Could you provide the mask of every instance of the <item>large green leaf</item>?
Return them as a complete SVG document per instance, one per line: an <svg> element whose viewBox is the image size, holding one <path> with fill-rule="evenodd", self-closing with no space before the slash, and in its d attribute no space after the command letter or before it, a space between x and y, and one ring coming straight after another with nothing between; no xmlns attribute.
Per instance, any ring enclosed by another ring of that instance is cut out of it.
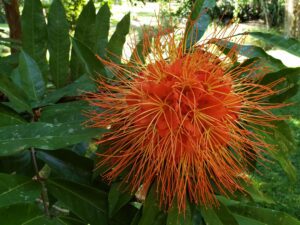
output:
<svg viewBox="0 0 300 225"><path fill-rule="evenodd" d="M14 54L4 57L0 57L0 75L2 76L4 75L9 76L12 72L18 65L18 58L19 60L18 54Z"/></svg>
<svg viewBox="0 0 300 225"><path fill-rule="evenodd" d="M187 23L185 31L185 45L187 49L188 49L194 45L197 41L199 41L205 32L208 26L211 22L211 18L210 15L208 15L206 10L213 8L215 6L216 2L215 0L196 0L193 6L193 8L191 12L190 17Z"/></svg>
<svg viewBox="0 0 300 225"><path fill-rule="evenodd" d="M30 178L16 175L12 175L0 173L0 207L6 206L18 203L25 203L34 202L39 196L41 187L39 183L35 182Z"/></svg>
<svg viewBox="0 0 300 225"><path fill-rule="evenodd" d="M4 173L8 173L10 174L15 173L19 175L34 176L36 172L34 170L32 162L32 157L30 151L25 151L9 156L4 156L0 157L0 172Z"/></svg>
<svg viewBox="0 0 300 225"><path fill-rule="evenodd" d="M108 224L108 214L107 197L106 193L88 186L67 181L61 180L48 180L47 185L49 192L60 201L65 205L76 215L87 222L93 224L99 224L103 225Z"/></svg>
<svg viewBox="0 0 300 225"><path fill-rule="evenodd" d="M1 224L6 225L42 225L40 224L47 225L65 225L69 223L65 223L62 219L58 218L56 218L50 219L45 216L42 211L37 205L33 204L14 204L16 205L11 205L7 207L4 207L0 208L0 218Z"/></svg>
<svg viewBox="0 0 300 225"><path fill-rule="evenodd" d="M62 88L53 91L48 94L45 98L41 104L41 106L42 106L55 103L59 100L64 97L70 97L79 96L89 91L95 91L96 89L96 85L94 81L86 75L82 76L72 83Z"/></svg>
<svg viewBox="0 0 300 225"><path fill-rule="evenodd" d="M94 164L92 160L78 155L72 151L64 150L59 150L55 151L48 152L42 151L37 152L36 154L38 158L46 163L51 169L51 177L55 176L56 178L60 178L80 183L90 184L91 181L93 168Z"/></svg>
<svg viewBox="0 0 300 225"><path fill-rule="evenodd" d="M10 125L25 123L26 122L19 114L12 110L7 107L0 105L0 127Z"/></svg>
<svg viewBox="0 0 300 225"><path fill-rule="evenodd" d="M253 206L248 206L237 202L233 202L228 204L228 208L233 212L236 214L253 219L259 221L268 225L275 225L273 224L280 225L300 225L300 221L284 212Z"/></svg>
<svg viewBox="0 0 300 225"><path fill-rule="evenodd" d="M130 24L130 15L128 12L117 25L116 29L109 41L107 47L107 52L108 56L113 62L120 63L121 61L122 53L124 44L126 40L126 36L129 32Z"/></svg>
<svg viewBox="0 0 300 225"><path fill-rule="evenodd" d="M24 50L36 61L44 75L46 79L47 71L46 53L47 47L47 30L46 23L41 2L40 0L26 0L24 4L24 10L23 8L21 23L22 21L22 45Z"/></svg>
<svg viewBox="0 0 300 225"><path fill-rule="evenodd" d="M100 9L97 14L96 17L95 28L95 42L94 46L93 51L101 57L104 57L106 54L105 49L108 42L108 38L110 23L110 19L111 13L109 7L107 3L105 3Z"/></svg>
<svg viewBox="0 0 300 225"><path fill-rule="evenodd" d="M259 221L252 218L250 218L243 216L233 213L231 214L234 216L237 221L239 225L268 225L265 223L259 222Z"/></svg>
<svg viewBox="0 0 300 225"><path fill-rule="evenodd" d="M90 0L86 6L83 9L77 21L74 37L78 40L82 42L87 46L92 49L94 46L94 41L95 33L94 26L96 17L95 8L94 4L92 0ZM72 80L74 80L78 78L83 72L83 68L79 61L78 57L73 48L72 50L71 61L71 76Z"/></svg>
<svg viewBox="0 0 300 225"><path fill-rule="evenodd" d="M92 128L87 128L76 121L77 122L61 123L56 124L39 122L24 124L8 126L0 128L0 155L10 155L23 150L27 148L32 147L48 150L53 150L61 148L75 144L80 142L89 140L94 137L100 137L100 134L104 132L106 129Z"/></svg>
<svg viewBox="0 0 300 225"><path fill-rule="evenodd" d="M282 102L292 97L297 94L299 88L300 74L300 67L296 67L298 68L289 68L283 69L277 72L271 73L266 74L260 83L265 85L273 82L281 78L284 78L285 80L275 87L279 90L284 90L279 93L279 94L275 95L270 98L270 101L275 102Z"/></svg>
<svg viewBox="0 0 300 225"><path fill-rule="evenodd" d="M191 210L190 205L191 204L187 203L185 212L183 213L182 211L180 214L177 206L177 202L174 202L172 207L169 211L168 214L167 221L166 225L193 225L192 218Z"/></svg>
<svg viewBox="0 0 300 225"><path fill-rule="evenodd" d="M290 128L288 124L284 121L278 121L273 124L276 128L264 128L265 130L266 131L261 133L265 138L266 141L271 144L276 145L270 152L269 150L269 155L279 162L279 163L288 176L290 180L295 182L297 179L296 171L289 158L290 154L296 147L296 145L293 133Z"/></svg>
<svg viewBox="0 0 300 225"><path fill-rule="evenodd" d="M100 75L103 76L107 76L105 68L103 64L102 63L90 49L78 40L74 39L72 39L73 48L76 53L79 60L84 66L85 70L85 72L91 76L95 77Z"/></svg>
<svg viewBox="0 0 300 225"><path fill-rule="evenodd" d="M71 102L63 103L51 105L43 108L41 113L40 122L55 123L61 123L74 121L78 121L78 123L82 122L87 119L83 115L83 113L91 109L87 101L75 101Z"/></svg>
<svg viewBox="0 0 300 225"><path fill-rule="evenodd" d="M17 111L26 111L31 113L31 109L30 105L28 101L25 97L25 93L7 77L2 76L1 78L0 76L0 92L1 92L7 96L11 104L10 103L10 107L11 107Z"/></svg>
<svg viewBox="0 0 300 225"><path fill-rule="evenodd" d="M129 202L132 197L129 193L125 192L122 192L121 185L120 181L112 184L108 195L109 211L109 217L111 218L117 212L126 204Z"/></svg>
<svg viewBox="0 0 300 225"><path fill-rule="evenodd" d="M279 60L266 53L263 49L257 46L251 45L240 45L236 43L230 42L223 40L218 40L213 43L215 44L226 54L232 50L233 49L235 49L236 53L240 55L245 56L249 58L259 58L263 61L261 62L263 66L267 66L271 71L277 71L286 68L284 64Z"/></svg>
<svg viewBox="0 0 300 225"><path fill-rule="evenodd" d="M206 223L206 224L223 225L228 225L226 224L235 225L239 225L238 223L227 207L226 205L221 202L219 202L219 206L215 207L207 206L201 206L201 214L203 217Z"/></svg>
<svg viewBox="0 0 300 225"><path fill-rule="evenodd" d="M255 32L248 32L247 34L251 35L251 36L259 39L273 46L279 47L280 48L297 56L300 56L300 41L293 38L285 38L285 37L269 33Z"/></svg>
<svg viewBox="0 0 300 225"><path fill-rule="evenodd" d="M48 18L48 44L50 57L49 60L50 72L52 80L56 87L61 87L65 85L68 81L69 77L69 56L70 46L69 29L69 25L66 16L65 10L60 0L54 0L50 8Z"/></svg>
<svg viewBox="0 0 300 225"><path fill-rule="evenodd" d="M42 75L37 64L36 63L28 54L23 51L21 51L19 61L19 65L20 83L29 100L33 103L37 103L41 100L44 95L45 91L45 83Z"/></svg>
<svg viewBox="0 0 300 225"><path fill-rule="evenodd" d="M155 190L155 183L151 188L147 195L146 199L143 205L143 210L142 215L138 224L141 225L165 225L166 223L167 218L166 214L161 211L159 207L159 203L157 201L157 194Z"/></svg>

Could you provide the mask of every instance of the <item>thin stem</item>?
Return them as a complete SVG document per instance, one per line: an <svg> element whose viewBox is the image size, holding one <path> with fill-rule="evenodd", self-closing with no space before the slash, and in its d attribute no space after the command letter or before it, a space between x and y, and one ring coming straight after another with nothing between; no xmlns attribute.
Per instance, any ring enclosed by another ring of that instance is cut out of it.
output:
<svg viewBox="0 0 300 225"><path fill-rule="evenodd" d="M50 214L48 204L48 198L47 189L42 177L40 176L38 167L36 157L35 149L33 147L31 148L30 149L34 166L34 167L36 174L36 178L37 180L41 185L42 186L41 197L44 207L45 214L48 216L50 216Z"/></svg>

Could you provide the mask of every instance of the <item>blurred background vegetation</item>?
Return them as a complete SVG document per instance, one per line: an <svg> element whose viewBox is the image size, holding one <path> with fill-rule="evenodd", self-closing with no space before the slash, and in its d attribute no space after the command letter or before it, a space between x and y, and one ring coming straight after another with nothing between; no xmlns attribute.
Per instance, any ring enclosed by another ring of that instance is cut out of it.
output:
<svg viewBox="0 0 300 225"><path fill-rule="evenodd" d="M300 0L219 0L214 8L208 12L217 24L221 26L226 25L229 21L233 20L241 22L241 31L258 31L269 32L273 34L280 34L286 37L300 38ZM112 11L111 28L115 29L117 23L128 11L132 12L132 28L139 32L144 25L149 25L149 21L154 22L154 17L160 12L166 18L170 17L176 21L184 22L189 13L194 0L184 0L169 2L161 0L141 1L133 0L129 1L119 0L110 0L106 1L94 0L95 6L99 8L107 1ZM258 185L262 191L274 199L275 204L269 205L268 207L285 211L299 218L300 218L300 181L298 177L296 182L291 182L287 177L282 168L276 163L272 162L268 162L265 167L260 166L258 170L262 173L254 173L258 181ZM22 10L23 4L23 0L0 0L0 56L4 56L8 54L10 49L2 38L8 38L10 21L5 15L5 5L14 2L18 3L18 10ZM265 48L271 56L282 60L285 65L295 67L300 65L300 58L290 54L283 50L276 49L273 45L264 43L250 38L246 41ZM65 7L68 21L73 28L76 21L83 7L87 2L87 0L62 0ZM291 160L297 172L299 178L300 176L300 117L298 112L298 117L294 118L291 122L297 141L297 151L291 155ZM48 9L52 1L50 0L43 0L44 13L48 14ZM299 94L292 98L292 101L299 102L300 98ZM18 35L10 38L18 39Z"/></svg>

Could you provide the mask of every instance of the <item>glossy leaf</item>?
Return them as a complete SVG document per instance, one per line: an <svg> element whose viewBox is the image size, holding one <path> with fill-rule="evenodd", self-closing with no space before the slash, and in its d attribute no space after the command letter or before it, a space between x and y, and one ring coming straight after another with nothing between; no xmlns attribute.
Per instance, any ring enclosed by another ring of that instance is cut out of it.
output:
<svg viewBox="0 0 300 225"><path fill-rule="evenodd" d="M255 32L248 32L247 34L251 35L251 36L261 40L273 46L279 47L280 48L288 52L297 56L300 56L300 41L297 40L293 38L285 38L285 37L269 33Z"/></svg>
<svg viewBox="0 0 300 225"><path fill-rule="evenodd" d="M90 0L87 5L84 6L82 11L77 21L74 37L75 38L80 41L84 43L87 47L92 49L94 46L94 40L95 34L94 26L96 17L95 8L94 4L92 0ZM74 50L74 46L73 46L71 58L71 75L72 80L74 80L78 78L83 73L83 69L82 65L81 65L78 57Z"/></svg>
<svg viewBox="0 0 300 225"><path fill-rule="evenodd" d="M219 206L214 208L215 207L202 206L201 209L201 214L203 217L206 223L206 224L223 225L228 225L226 224L235 225L239 225L239 224L229 210L226 205L221 202L219 202Z"/></svg>
<svg viewBox="0 0 300 225"><path fill-rule="evenodd" d="M4 57L0 57L0 75L3 76L9 76L12 72L18 65L18 58L19 60L18 54L14 54Z"/></svg>
<svg viewBox="0 0 300 225"><path fill-rule="evenodd" d="M80 142L89 140L94 137L99 137L104 131L104 129L91 128L87 128L83 125L77 122L61 123L56 124L39 122L33 123L8 126L0 128L0 155L10 155L23 150L27 148L32 147L48 150L53 150L61 148L75 144Z"/></svg>
<svg viewBox="0 0 300 225"><path fill-rule="evenodd" d="M0 105L0 127L10 125L26 123L26 122L19 114L12 110L7 107Z"/></svg>
<svg viewBox="0 0 300 225"><path fill-rule="evenodd" d="M22 12L22 20L21 18L22 26L22 45L24 50L36 61L40 69L43 73L45 79L46 78L47 70L46 56L47 44L47 30L46 23L41 2L40 0L26 0L24 3L24 8Z"/></svg>
<svg viewBox="0 0 300 225"><path fill-rule="evenodd" d="M48 42L50 58L49 59L50 72L52 80L56 87L61 87L65 85L68 81L69 77L69 56L70 46L69 29L69 25L67 20L65 11L64 7L61 2L61 0L54 0L49 10L48 21Z"/></svg>
<svg viewBox="0 0 300 225"><path fill-rule="evenodd" d="M23 51L21 51L19 61L19 63L20 83L27 96L27 97L31 102L35 103L40 101L44 95L45 91L45 82L44 82L42 74L38 66L34 60L26 53Z"/></svg>
<svg viewBox="0 0 300 225"><path fill-rule="evenodd" d="M31 112L31 108L28 101L24 96L25 96L25 93L8 78L3 76L1 77L0 78L0 92L1 92L7 96L11 104L11 107L16 110L19 111L24 111Z"/></svg>
<svg viewBox="0 0 300 225"><path fill-rule="evenodd" d="M183 212L179 213L178 208L176 204L178 203L174 201L173 206L169 211L168 214L167 221L166 225L193 225L192 219L192 215L190 205L188 202L186 206L186 210L183 214Z"/></svg>
<svg viewBox="0 0 300 225"><path fill-rule="evenodd" d="M95 42L93 50L93 52L97 54L101 57L104 57L106 54L105 50L108 42L108 37L110 25L110 21L111 13L109 7L107 3L105 3L99 10L96 16L95 28Z"/></svg>
<svg viewBox="0 0 300 225"><path fill-rule="evenodd" d="M4 156L0 157L0 172L4 173L13 174L23 175L32 177L36 174L33 167L32 158L30 151L25 151L9 156Z"/></svg>
<svg viewBox="0 0 300 225"><path fill-rule="evenodd" d="M281 78L282 78L286 79L278 85L276 86L277 90L282 90L279 94L275 95L270 98L270 101L275 102L282 102L292 97L297 94L299 88L299 84L298 83L300 80L300 67L296 67L298 68L289 68L283 69L277 72L265 74L267 75L259 82L265 85L273 82L276 81Z"/></svg>
<svg viewBox="0 0 300 225"><path fill-rule="evenodd" d="M70 97L79 96L83 94L88 91L95 91L96 89L96 85L92 79L85 75L82 76L72 83L62 88L55 90L47 95L40 105L42 106L55 103L59 100L64 97Z"/></svg>
<svg viewBox="0 0 300 225"><path fill-rule="evenodd" d="M300 221L284 212L268 209L263 208L254 206L248 206L241 204L237 203L233 203L228 206L229 209L236 214L241 215L245 217L252 218L268 225L272 225L276 224L277 225L299 225Z"/></svg>
<svg viewBox="0 0 300 225"><path fill-rule="evenodd" d="M99 190L92 188L88 186L67 181L61 180L48 180L47 185L49 192L65 205L76 215L87 222L93 224L99 224L101 220L101 225L108 224L108 216L107 195Z"/></svg>
<svg viewBox="0 0 300 225"><path fill-rule="evenodd" d="M251 45L241 45L223 40L217 40L217 41L213 43L216 44L226 55L226 51L228 53L231 49L235 49L236 53L249 58L259 58L263 61L258 63L260 63L264 65L262 66L266 66L273 71L277 71L286 68L284 64L278 59L275 58L268 54L261 48L257 46Z"/></svg>
<svg viewBox="0 0 300 225"><path fill-rule="evenodd" d="M92 176L93 167L94 165L93 161L87 158L80 156L75 153L71 151L65 150L59 150L55 151L48 152L42 151L36 153L37 157L48 165L51 169L51 177L61 178L75 182L89 184L91 180Z"/></svg>
<svg viewBox="0 0 300 225"><path fill-rule="evenodd" d="M25 177L16 175L12 175L0 173L0 207L6 206L18 203L25 203L34 202L39 196L41 187L38 183L34 181L29 177Z"/></svg>
<svg viewBox="0 0 300 225"><path fill-rule="evenodd" d="M233 213L232 215L234 216L237 221L238 221L239 225L268 225L265 223L263 223L256 220L252 218L250 218L236 214Z"/></svg>
<svg viewBox="0 0 300 225"><path fill-rule="evenodd" d="M157 196L155 190L155 185L153 185L148 193L146 197L146 199L143 205L143 209L141 219L140 217L139 225L165 225L167 219L166 214L165 214L160 210L159 205L157 201Z"/></svg>
<svg viewBox="0 0 300 225"><path fill-rule="evenodd" d="M42 211L37 205L33 204L16 204L6 207L4 207L0 208L0 221L5 221L5 225L42 225L40 224L47 225L67 225L60 218L56 218L50 219L46 217Z"/></svg>
<svg viewBox="0 0 300 225"><path fill-rule="evenodd" d="M115 213L119 211L123 206L129 202L132 197L129 193L125 192L122 192L121 185L120 181L112 184L108 195L109 211L109 216L110 218L115 215Z"/></svg>
<svg viewBox="0 0 300 225"><path fill-rule="evenodd" d="M186 49L188 49L192 46L198 41L199 41L205 32L208 26L211 22L211 16L207 14L207 10L212 8L215 6L216 2L215 0L196 0L194 4L188 21L186 26L185 33Z"/></svg>
<svg viewBox="0 0 300 225"><path fill-rule="evenodd" d="M83 114L84 113L91 109L87 101L74 101L72 102L63 103L51 105L43 108L41 114L40 120L41 122L54 123L62 123L67 122L78 121L78 123L80 123L87 119Z"/></svg>
<svg viewBox="0 0 300 225"><path fill-rule="evenodd" d="M79 60L84 66L85 70L85 72L91 76L95 77L100 75L103 76L107 76L106 73L105 67L92 51L86 46L78 40L74 39L72 39L73 48L76 53Z"/></svg>
<svg viewBox="0 0 300 225"><path fill-rule="evenodd" d="M123 47L125 43L127 34L129 33L130 21L130 15L128 12L117 25L116 29L109 41L108 45L107 46L107 52L108 56L112 61L116 63L120 63L121 61L122 54L123 50Z"/></svg>
<svg viewBox="0 0 300 225"><path fill-rule="evenodd" d="M271 144L272 144L276 143L276 147L273 151L269 151L270 156L277 160L281 166L288 176L290 180L295 182L297 179L296 171L294 167L289 159L290 154L294 149L295 151L296 145L295 140L292 132L290 129L289 125L284 121L278 121L275 123L274 121L275 128L265 128L266 132L261 133L266 137L266 141Z"/></svg>

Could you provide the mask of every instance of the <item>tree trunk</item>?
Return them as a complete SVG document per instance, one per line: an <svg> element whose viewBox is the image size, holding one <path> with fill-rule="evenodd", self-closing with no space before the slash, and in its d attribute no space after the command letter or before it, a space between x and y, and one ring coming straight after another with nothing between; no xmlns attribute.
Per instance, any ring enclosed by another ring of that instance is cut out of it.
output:
<svg viewBox="0 0 300 225"><path fill-rule="evenodd" d="M2 0L4 7L6 18L10 31L10 38L13 39L17 40L21 40L21 25L20 18L19 5L18 0L11 0L8 2ZM17 50L12 48L11 51L14 52Z"/></svg>

